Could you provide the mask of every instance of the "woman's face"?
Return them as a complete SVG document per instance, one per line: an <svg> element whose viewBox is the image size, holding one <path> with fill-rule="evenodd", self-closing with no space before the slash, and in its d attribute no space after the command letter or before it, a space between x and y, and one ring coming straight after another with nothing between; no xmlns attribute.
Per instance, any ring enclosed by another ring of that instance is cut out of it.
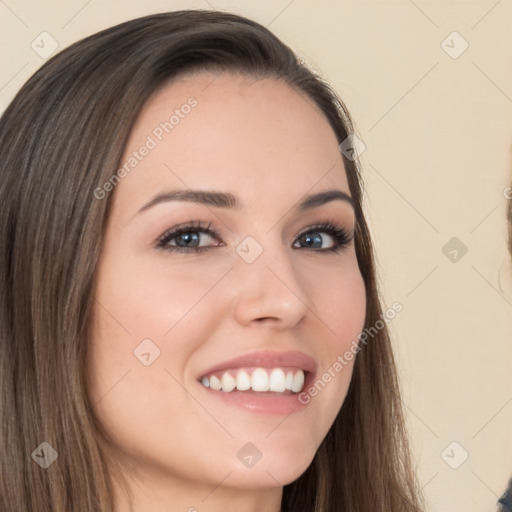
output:
<svg viewBox="0 0 512 512"><path fill-rule="evenodd" d="M226 485L248 488L285 486L304 472L340 410L351 379L353 360L341 369L335 363L351 346L363 328L366 306L364 285L357 263L353 240L355 217L343 163L333 131L311 100L278 80L202 73L182 78L161 89L147 103L133 129L120 167L125 167L115 188L96 276L92 338L87 361L88 391L97 417L115 445L132 465L129 471L143 479L151 475L191 484ZM315 397L300 392L318 384Z"/></svg>

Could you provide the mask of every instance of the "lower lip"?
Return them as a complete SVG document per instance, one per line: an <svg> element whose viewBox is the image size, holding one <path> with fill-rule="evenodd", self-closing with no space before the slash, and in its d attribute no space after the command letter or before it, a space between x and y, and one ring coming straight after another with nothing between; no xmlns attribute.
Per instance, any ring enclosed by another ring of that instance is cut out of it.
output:
<svg viewBox="0 0 512 512"><path fill-rule="evenodd" d="M249 391L238 391L224 392L205 387L199 383L202 389L211 396L220 400L229 405L240 408L246 411L255 413L273 415L286 415L303 410L307 404L302 404L299 400L300 393L284 394L256 392L251 390ZM302 393L306 389L312 375L308 375L305 382Z"/></svg>

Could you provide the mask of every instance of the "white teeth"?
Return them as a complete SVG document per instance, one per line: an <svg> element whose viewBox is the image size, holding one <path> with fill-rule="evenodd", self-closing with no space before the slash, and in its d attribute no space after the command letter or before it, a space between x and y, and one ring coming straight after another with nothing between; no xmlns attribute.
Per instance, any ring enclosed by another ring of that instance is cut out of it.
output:
<svg viewBox="0 0 512 512"><path fill-rule="evenodd" d="M262 392L269 391L269 377L266 371L262 368L258 368L254 370L254 371L251 377L252 382L252 386L251 386L254 391L260 391Z"/></svg>
<svg viewBox="0 0 512 512"><path fill-rule="evenodd" d="M270 377L269 383L269 387L270 391L279 392L285 392L285 377L284 373L281 369L277 368L277 369L272 370Z"/></svg>
<svg viewBox="0 0 512 512"><path fill-rule="evenodd" d="M235 387L236 383L234 377L232 377L229 373L225 373L222 377L221 384L222 382L222 390L226 392L229 392L236 388Z"/></svg>
<svg viewBox="0 0 512 512"><path fill-rule="evenodd" d="M290 372L287 372L285 383L285 388L288 390L292 390L293 376L293 372L289 371Z"/></svg>
<svg viewBox="0 0 512 512"><path fill-rule="evenodd" d="M221 382L217 377L213 376L210 379L210 388L214 390L221 390L222 386L221 387Z"/></svg>
<svg viewBox="0 0 512 512"><path fill-rule="evenodd" d="M248 373L244 370L240 370L237 374L236 379L236 386L237 390L241 391L245 391L251 388L251 378Z"/></svg>
<svg viewBox="0 0 512 512"><path fill-rule="evenodd" d="M221 376L218 372L216 375L204 376L201 380L202 385L217 391L221 390L225 392L230 392L234 390L243 391L251 390L259 392L280 392L291 391L296 394L301 391L304 385L305 376L303 370L284 370L280 368L267 369L261 368L255 368L251 373L244 369L225 371Z"/></svg>
<svg viewBox="0 0 512 512"><path fill-rule="evenodd" d="M302 371L300 371L296 373L295 374L293 378L292 389L292 391L296 393L300 392L304 384L304 374Z"/></svg>

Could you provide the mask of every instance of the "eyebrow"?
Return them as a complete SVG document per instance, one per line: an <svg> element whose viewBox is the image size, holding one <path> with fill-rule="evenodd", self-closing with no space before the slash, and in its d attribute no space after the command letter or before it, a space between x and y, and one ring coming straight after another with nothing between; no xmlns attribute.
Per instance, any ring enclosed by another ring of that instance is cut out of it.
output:
<svg viewBox="0 0 512 512"><path fill-rule="evenodd" d="M237 197L230 193L211 191L187 190L175 190L173 191L168 191L158 194L140 208L136 215L153 207L158 204L175 201L184 201L196 203L219 208L241 209L242 205ZM297 210L303 211L318 207L335 200L340 200L349 203L354 209L354 202L352 197L344 191L333 189L309 195L304 198L295 206Z"/></svg>

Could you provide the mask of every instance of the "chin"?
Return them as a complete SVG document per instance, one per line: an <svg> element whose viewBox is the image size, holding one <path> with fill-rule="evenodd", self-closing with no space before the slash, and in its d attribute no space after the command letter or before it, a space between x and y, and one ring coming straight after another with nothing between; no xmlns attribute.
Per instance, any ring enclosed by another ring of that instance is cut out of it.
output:
<svg viewBox="0 0 512 512"><path fill-rule="evenodd" d="M282 487L291 483L301 476L309 466L313 458L312 456L311 460L296 462L290 461L287 465L280 462L276 464L267 464L258 468L258 465L250 469L242 471L239 468L230 475L226 482L231 486L243 489L266 489L278 487Z"/></svg>
<svg viewBox="0 0 512 512"><path fill-rule="evenodd" d="M261 443L258 451L251 446L252 452L248 450L255 458L254 462L249 459L247 466L237 458L236 462L232 468L233 472L229 478L230 484L249 489L266 488L286 485L294 481L302 475L312 462L316 452L317 446L307 446L303 439L303 443L290 443L287 447L286 443ZM239 457L244 460L243 454Z"/></svg>

